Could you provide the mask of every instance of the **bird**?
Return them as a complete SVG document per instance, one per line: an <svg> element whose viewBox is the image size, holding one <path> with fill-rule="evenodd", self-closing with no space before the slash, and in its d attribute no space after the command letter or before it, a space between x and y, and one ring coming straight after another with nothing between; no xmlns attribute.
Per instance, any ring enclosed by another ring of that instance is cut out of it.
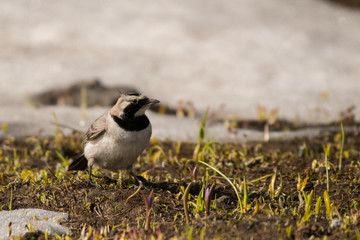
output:
<svg viewBox="0 0 360 240"><path fill-rule="evenodd" d="M91 172L94 164L102 168L114 171L126 169L141 185L141 181L132 171L133 164L149 143L152 133L152 127L148 117L144 114L151 106L160 102L159 100L149 98L137 92L131 93L122 93L112 108L104 113L93 122L85 134L82 142L83 148L83 153L72 162L68 167L68 171L81 170L88 170L88 184L94 185Z"/></svg>

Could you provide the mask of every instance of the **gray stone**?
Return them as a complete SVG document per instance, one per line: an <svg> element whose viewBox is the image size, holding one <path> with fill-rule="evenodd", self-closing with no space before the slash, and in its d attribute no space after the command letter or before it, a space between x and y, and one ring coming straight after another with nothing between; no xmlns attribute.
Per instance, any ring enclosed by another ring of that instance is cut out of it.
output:
<svg viewBox="0 0 360 240"><path fill-rule="evenodd" d="M335 218L331 220L330 223L330 227L333 228L338 228L342 226L342 223L340 219L336 218Z"/></svg>
<svg viewBox="0 0 360 240"><path fill-rule="evenodd" d="M11 236L17 237L24 234L29 231L30 224L35 231L39 230L45 233L47 230L49 235L56 233L59 235L62 235L67 233L71 234L67 227L61 226L60 223L68 221L68 213L51 211L40 209L17 209L19 210L7 211L0 211L0 239L9 239L9 224L11 221Z"/></svg>

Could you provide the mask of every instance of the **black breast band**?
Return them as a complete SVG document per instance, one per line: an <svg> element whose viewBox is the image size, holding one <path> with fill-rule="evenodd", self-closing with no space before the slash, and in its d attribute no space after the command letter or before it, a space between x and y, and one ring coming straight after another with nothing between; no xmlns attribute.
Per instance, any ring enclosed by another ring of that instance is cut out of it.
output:
<svg viewBox="0 0 360 240"><path fill-rule="evenodd" d="M140 131L148 127L150 122L146 115L139 116L134 118L130 118L122 119L116 116L111 115L113 116L112 117L117 124L122 128L125 130L130 131Z"/></svg>

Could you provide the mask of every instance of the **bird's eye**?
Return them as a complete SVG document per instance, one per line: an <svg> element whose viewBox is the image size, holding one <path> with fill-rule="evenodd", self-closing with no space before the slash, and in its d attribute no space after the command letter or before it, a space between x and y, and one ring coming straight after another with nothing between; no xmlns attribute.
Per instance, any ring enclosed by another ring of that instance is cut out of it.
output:
<svg viewBox="0 0 360 240"><path fill-rule="evenodd" d="M133 104L137 104L138 103L138 99L134 99L131 101Z"/></svg>

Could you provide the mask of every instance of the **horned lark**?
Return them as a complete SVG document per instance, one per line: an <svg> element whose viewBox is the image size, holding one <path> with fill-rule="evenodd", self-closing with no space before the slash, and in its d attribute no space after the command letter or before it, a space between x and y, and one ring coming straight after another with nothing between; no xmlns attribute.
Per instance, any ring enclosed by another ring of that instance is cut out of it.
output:
<svg viewBox="0 0 360 240"><path fill-rule="evenodd" d="M113 107L95 120L86 133L83 140L84 153L71 163L68 169L69 171L76 170L86 170L88 167L89 177L89 183L93 184L91 177L91 171L94 163L102 168L114 171L116 170L125 169L138 180L132 172L132 165L148 144L152 133L152 128L149 119L144 113L150 106L159 102L158 100L149 98L138 93L129 93L127 94L122 94Z"/></svg>

